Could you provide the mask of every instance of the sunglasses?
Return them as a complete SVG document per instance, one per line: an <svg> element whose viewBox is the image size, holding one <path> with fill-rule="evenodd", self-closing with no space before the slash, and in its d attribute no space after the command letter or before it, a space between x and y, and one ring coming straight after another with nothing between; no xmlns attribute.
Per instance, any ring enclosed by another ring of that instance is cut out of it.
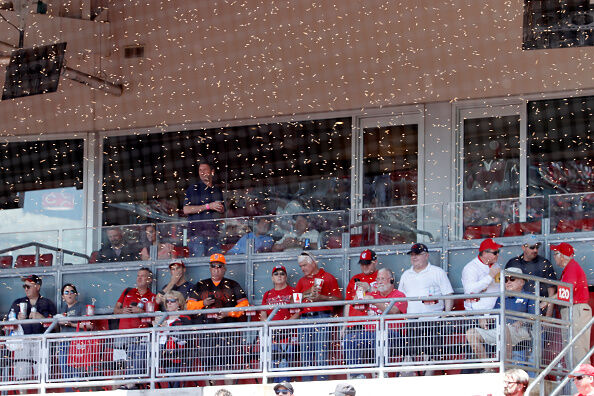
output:
<svg viewBox="0 0 594 396"><path fill-rule="evenodd" d="M574 380L578 380L578 381L583 379L585 376L583 375L579 375L581 376L577 376L573 377Z"/></svg>
<svg viewBox="0 0 594 396"><path fill-rule="evenodd" d="M176 303L178 302L177 299L168 299L167 298L166 303Z"/></svg>
<svg viewBox="0 0 594 396"><path fill-rule="evenodd" d="M22 287L27 290L33 287L33 285L23 284Z"/></svg>
<svg viewBox="0 0 594 396"><path fill-rule="evenodd" d="M281 271L276 271L278 272L273 273L273 275L282 276L286 276L286 273Z"/></svg>
<svg viewBox="0 0 594 396"><path fill-rule="evenodd" d="M287 395L291 393L289 390L285 389L281 390L277 390L274 392L278 395L280 394Z"/></svg>
<svg viewBox="0 0 594 396"><path fill-rule="evenodd" d="M490 253L494 255L498 255L499 254L499 250L485 250L485 252Z"/></svg>
<svg viewBox="0 0 594 396"><path fill-rule="evenodd" d="M210 264L210 268L217 268L219 269L224 267L224 264Z"/></svg>
<svg viewBox="0 0 594 396"><path fill-rule="evenodd" d="M77 294L77 292L73 290L72 291L66 290L62 293L65 295L73 295Z"/></svg>
<svg viewBox="0 0 594 396"><path fill-rule="evenodd" d="M519 278L511 277L506 277L505 280L505 282L513 282L517 280Z"/></svg>
<svg viewBox="0 0 594 396"><path fill-rule="evenodd" d="M539 247L539 245L533 245L531 246L527 246L528 249L533 250L537 250Z"/></svg>

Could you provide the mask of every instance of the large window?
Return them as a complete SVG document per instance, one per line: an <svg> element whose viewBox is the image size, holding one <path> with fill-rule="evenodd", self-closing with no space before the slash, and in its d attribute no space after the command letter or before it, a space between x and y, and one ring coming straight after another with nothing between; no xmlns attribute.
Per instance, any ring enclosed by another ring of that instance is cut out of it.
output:
<svg viewBox="0 0 594 396"><path fill-rule="evenodd" d="M225 217L252 216L296 212L348 209L350 204L351 118L337 119L281 123L187 131L107 137L104 144L103 225L126 224L177 220L182 218L181 211L185 190L198 180L197 159L204 158L215 166L215 183L223 192L226 206Z"/></svg>
<svg viewBox="0 0 594 396"><path fill-rule="evenodd" d="M69 140L54 140L31 142L11 142L3 144L0 159L1 176L0 181L0 231L3 235L0 247L5 249L33 242L58 247L58 229L84 227L83 169L84 147L82 138ZM3 253L15 256L34 252L33 247ZM55 250L49 253L55 254Z"/></svg>

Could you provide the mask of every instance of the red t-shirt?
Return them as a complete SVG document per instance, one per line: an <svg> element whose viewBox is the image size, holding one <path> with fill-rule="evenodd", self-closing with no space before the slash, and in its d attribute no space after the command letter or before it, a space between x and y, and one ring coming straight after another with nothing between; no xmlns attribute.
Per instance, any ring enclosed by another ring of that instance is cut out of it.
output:
<svg viewBox="0 0 594 396"><path fill-rule="evenodd" d="M141 296L136 288L129 288L131 289L124 290L117 302L122 304L122 307L125 308L138 303L141 302L146 306L146 303L150 301L154 303L156 295L149 290ZM119 329L125 329L145 327L147 326L146 318L122 318L124 319L120 319L119 325ZM155 304L155 308L157 311L157 304ZM145 321L141 320L145 319Z"/></svg>
<svg viewBox="0 0 594 396"><path fill-rule="evenodd" d="M386 296L382 296L379 291L375 291L367 294L375 299L394 298L399 298L406 297L405 294L396 289L395 289ZM408 301L401 301L394 304L399 310L403 314L407 313ZM375 305L369 305L368 314L370 316L382 314L383 311L378 309ZM399 328L403 327L403 323L396 324L390 320L389 328Z"/></svg>
<svg viewBox="0 0 594 396"><path fill-rule="evenodd" d="M589 295L587 279L585 273L580 265L572 258L562 272L561 281L564 282L571 283L574 285L573 290L573 294L574 304L588 303L589 299Z"/></svg>
<svg viewBox="0 0 594 396"><path fill-rule="evenodd" d="M295 288L297 292L303 293L315 285L315 279L322 279L323 281L320 294L326 296L334 296L340 299L341 295L336 278L334 276L320 268L317 274L310 276L303 276L298 282ZM333 306L319 306L317 307L306 307L301 310L302 313L325 311L331 311Z"/></svg>
<svg viewBox="0 0 594 396"><path fill-rule="evenodd" d="M377 270L371 274L367 275L363 273L358 274L352 277L346 289L346 300L353 300L357 299L356 296L355 283L355 279L357 279L361 282L365 282L369 284L374 288L376 284ZM367 316L366 305L349 305L349 316Z"/></svg>
<svg viewBox="0 0 594 396"><path fill-rule="evenodd" d="M279 305L290 304L292 301L292 296L295 291L293 287L287 285L284 289L278 290L272 289L266 292L265 293L262 300L262 305ZM273 320L285 320L289 319L292 315L289 310L290 309L284 309L280 309L275 315ZM272 310L267 310L268 317L271 314Z"/></svg>

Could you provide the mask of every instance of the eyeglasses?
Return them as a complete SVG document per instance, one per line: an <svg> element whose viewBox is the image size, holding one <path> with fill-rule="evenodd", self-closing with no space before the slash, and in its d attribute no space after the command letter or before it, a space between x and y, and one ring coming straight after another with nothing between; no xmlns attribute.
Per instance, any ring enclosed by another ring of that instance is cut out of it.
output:
<svg viewBox="0 0 594 396"><path fill-rule="evenodd" d="M210 268L215 268L219 269L224 267L224 264L210 264Z"/></svg>
<svg viewBox="0 0 594 396"><path fill-rule="evenodd" d="M490 253L494 255L498 255L499 254L499 250L485 250L485 252Z"/></svg>
<svg viewBox="0 0 594 396"><path fill-rule="evenodd" d="M178 302L177 299L168 299L167 298L166 303L176 303Z"/></svg>
<svg viewBox="0 0 594 396"><path fill-rule="evenodd" d="M278 395L280 394L287 395L291 393L290 391L286 389L281 389L283 390L277 390L274 392Z"/></svg>
<svg viewBox="0 0 594 396"><path fill-rule="evenodd" d="M66 290L62 293L65 295L73 295L77 294L77 292L73 290L72 291Z"/></svg>
<svg viewBox="0 0 594 396"><path fill-rule="evenodd" d="M512 277L505 277L505 282L514 282L519 278Z"/></svg>

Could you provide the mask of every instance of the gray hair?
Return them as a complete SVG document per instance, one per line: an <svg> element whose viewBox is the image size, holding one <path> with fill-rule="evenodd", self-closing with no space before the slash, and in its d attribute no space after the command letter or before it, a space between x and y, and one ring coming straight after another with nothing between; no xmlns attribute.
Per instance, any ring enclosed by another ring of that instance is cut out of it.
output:
<svg viewBox="0 0 594 396"><path fill-rule="evenodd" d="M378 275L379 273L379 272L383 272L387 273L390 277L392 279L394 279L394 275L392 271L390 269L383 267L378 270Z"/></svg>
<svg viewBox="0 0 594 396"><path fill-rule="evenodd" d="M219 389L215 394L215 396L232 396L232 393L229 391L225 389Z"/></svg>
<svg viewBox="0 0 594 396"><path fill-rule="evenodd" d="M523 389L526 390L528 386L529 382L529 377L525 370L519 369L510 369L504 372L505 376L519 384L523 385Z"/></svg>

